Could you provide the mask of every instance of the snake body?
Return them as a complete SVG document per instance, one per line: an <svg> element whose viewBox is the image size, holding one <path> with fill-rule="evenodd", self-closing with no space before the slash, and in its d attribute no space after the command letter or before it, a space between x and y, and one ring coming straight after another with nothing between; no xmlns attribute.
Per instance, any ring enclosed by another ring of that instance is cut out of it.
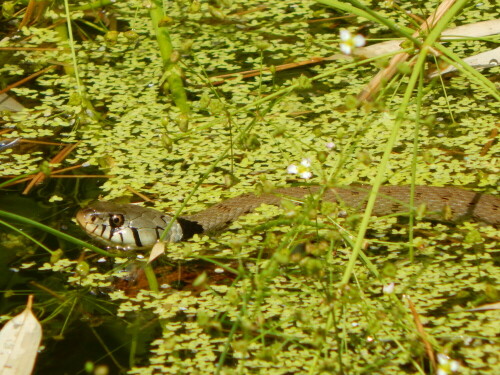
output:
<svg viewBox="0 0 500 375"><path fill-rule="evenodd" d="M155 209L129 204L117 204L109 202L98 202L79 211L76 217L78 224L91 236L110 247L132 250L148 248L153 246L173 218L169 215ZM259 195L245 194L226 200L195 214L178 218L172 225L166 240L172 242L184 240L197 233L207 233L219 231L242 215L250 212L262 204L279 205L283 199L302 200L306 195L320 192L320 187L289 187L277 189L273 192ZM500 197L466 190L455 187L416 186L415 191L414 204L415 208L425 203L426 209L425 218L443 221L457 221L468 219L479 221L495 226L500 225ZM410 186L381 186L373 210L373 215L380 216L395 214L409 214ZM334 202L356 209L362 210L365 206L372 186L360 185L341 188L333 188L322 191L322 200Z"/></svg>

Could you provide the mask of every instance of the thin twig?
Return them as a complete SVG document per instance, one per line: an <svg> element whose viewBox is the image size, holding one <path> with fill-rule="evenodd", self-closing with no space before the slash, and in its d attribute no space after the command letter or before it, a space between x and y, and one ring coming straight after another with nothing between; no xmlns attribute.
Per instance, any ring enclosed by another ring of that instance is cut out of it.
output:
<svg viewBox="0 0 500 375"><path fill-rule="evenodd" d="M407 301L413 317L417 330L422 341L424 345L432 367L434 373L436 367L436 360L434 352L430 343L427 337L427 333L425 331L415 307L409 296L406 296Z"/></svg>

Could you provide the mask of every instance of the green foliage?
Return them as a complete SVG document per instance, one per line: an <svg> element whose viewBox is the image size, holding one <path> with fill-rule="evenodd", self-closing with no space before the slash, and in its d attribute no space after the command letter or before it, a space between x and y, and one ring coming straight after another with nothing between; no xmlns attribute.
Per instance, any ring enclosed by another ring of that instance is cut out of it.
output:
<svg viewBox="0 0 500 375"><path fill-rule="evenodd" d="M189 127L178 128L188 107L180 110L164 88L164 67L147 10L141 1L113 2L112 12L125 27L96 34L74 42L74 55L60 32L39 25L22 28L23 41L1 40L0 47L39 47L49 45L55 48L16 51L14 61L0 67L0 73L15 81L55 62L66 67L77 61L74 73L55 68L38 77L34 86L14 88L11 92L35 105L23 112L2 114L6 128L13 128L6 137L29 139L50 138L62 143L81 142L60 167L85 163L111 176L100 188L106 200L130 195L133 189L155 199L155 207L173 213L186 203L185 214L198 211L223 199L299 180L287 173L287 165L311 158L312 183L342 185L373 181L401 105L408 105L384 176L387 184L410 184L415 123L420 122L415 182L422 185L463 185L495 193L500 181L498 170L498 143L485 147L494 128L498 106L479 83L461 75L424 84L420 108L414 101L404 102L408 65L385 89L385 98L360 110L355 98L378 69L363 61L335 61L292 71L267 70L252 78L238 77L213 87L217 75L269 67L338 53L338 33L327 20L319 24L308 21L343 15L312 2L266 1L164 2L171 44L178 54L176 77L183 77L190 110ZM369 241L356 265L353 284L340 283L350 257L359 219L337 219L339 207L308 201L299 207L262 207L215 237L197 236L188 242L167 245L167 260L187 268L199 259L222 268L227 278L220 284L209 274L198 280L204 290L179 290L164 284L160 292L142 290L133 298L118 290L106 294L118 307L117 318L131 322L138 315L152 316L161 323L161 332L149 347L148 363L131 368L129 374L184 373L270 373L423 373L428 366L425 350L402 295L411 296L435 350L462 362L464 373L477 374L498 371L496 334L499 328L496 312L471 312L466 309L494 301L500 276L495 264L498 230L468 223L454 227L424 222L416 224L413 242L408 245L408 229L391 217L370 222ZM89 261L71 261L58 253L53 263L38 264L38 271L61 273L72 287L108 292L111 275L99 272ZM8 148L0 152L1 177L38 172L45 157L39 150L26 155ZM396 25L413 26L405 10L425 18L438 2L404 2L399 9L365 3ZM388 38L388 26L357 17L342 21L343 27L362 31L368 39ZM492 18L492 2L486 1L461 13L456 24ZM489 48L483 42L473 40L452 42L448 47L463 58ZM85 19L83 9L71 14L76 26ZM383 294L383 285L395 283L394 294ZM410 244L417 250L414 262L407 261ZM47 11L54 20L62 19L59 13ZM494 68L484 76L499 74ZM199 187L187 203L194 186Z"/></svg>

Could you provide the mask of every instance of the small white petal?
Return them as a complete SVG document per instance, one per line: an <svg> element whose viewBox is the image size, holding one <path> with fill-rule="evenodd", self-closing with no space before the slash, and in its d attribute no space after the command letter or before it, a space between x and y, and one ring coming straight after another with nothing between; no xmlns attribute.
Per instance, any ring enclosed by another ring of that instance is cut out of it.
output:
<svg viewBox="0 0 500 375"><path fill-rule="evenodd" d="M437 372L436 370L436 375L448 375L448 374L444 369L440 368L438 368Z"/></svg>
<svg viewBox="0 0 500 375"><path fill-rule="evenodd" d="M349 30L345 29L341 29L340 32L340 39L343 41L347 41L351 38L351 34Z"/></svg>
<svg viewBox="0 0 500 375"><path fill-rule="evenodd" d="M341 52L347 55L350 55L352 51L352 49L350 45L344 43L340 43L340 48Z"/></svg>
<svg viewBox="0 0 500 375"><path fill-rule="evenodd" d="M438 354L437 355L437 359L439 364L443 365L448 363L449 359L449 357L447 355L440 353Z"/></svg>
<svg viewBox="0 0 500 375"><path fill-rule="evenodd" d="M292 174L296 174L298 173L298 169L296 165L292 164L293 165L288 166L287 171L288 173Z"/></svg>
<svg viewBox="0 0 500 375"><path fill-rule="evenodd" d="M360 47L364 46L366 42L364 37L363 36L358 34L353 39L353 43L355 47Z"/></svg>
<svg viewBox="0 0 500 375"><path fill-rule="evenodd" d="M311 159L307 158L305 158L301 161L301 165L307 168L310 167L311 163Z"/></svg>
<svg viewBox="0 0 500 375"><path fill-rule="evenodd" d="M383 286L383 293L386 294L392 294L394 291L395 284L394 283L390 283Z"/></svg>
<svg viewBox="0 0 500 375"><path fill-rule="evenodd" d="M303 171L300 175L301 178L308 179L312 177L312 173L308 171L304 172Z"/></svg>
<svg viewBox="0 0 500 375"><path fill-rule="evenodd" d="M450 370L453 372L457 372L460 368L460 363L458 361L454 360L453 359L450 363Z"/></svg>
<svg viewBox="0 0 500 375"><path fill-rule="evenodd" d="M331 150L331 149L335 148L335 143L333 142L328 142L325 144L326 148L327 148Z"/></svg>

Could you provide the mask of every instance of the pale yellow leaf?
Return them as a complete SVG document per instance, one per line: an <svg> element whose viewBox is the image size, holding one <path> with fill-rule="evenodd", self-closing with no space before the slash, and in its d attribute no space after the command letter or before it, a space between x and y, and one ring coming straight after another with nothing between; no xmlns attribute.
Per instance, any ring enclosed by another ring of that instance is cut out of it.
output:
<svg viewBox="0 0 500 375"><path fill-rule="evenodd" d="M13 112L22 111L25 107L16 100L13 98L4 93L0 95L0 111L11 111Z"/></svg>
<svg viewBox="0 0 500 375"><path fill-rule="evenodd" d="M445 30L442 34L441 40L449 40L472 37L481 37L498 34L500 33L500 20L492 20L488 21L484 21L471 24L462 25L455 28ZM352 52L359 57L368 58L379 56L388 53L397 51L401 49L401 44L402 40L392 40L374 44L369 46L357 48Z"/></svg>
<svg viewBox="0 0 500 375"><path fill-rule="evenodd" d="M5 375L28 375L32 373L42 335L42 329L40 324L33 314L31 310L33 296L29 296L28 303L26 309L6 323L0 332L0 374Z"/></svg>
<svg viewBox="0 0 500 375"><path fill-rule="evenodd" d="M496 48L496 49L479 53L479 54L464 58L463 61L472 67L478 70L486 68L490 68L499 65L500 59L500 47ZM430 78L434 77L440 74L444 74L458 70L453 66L449 66L445 69L440 71L435 71L429 74Z"/></svg>
<svg viewBox="0 0 500 375"><path fill-rule="evenodd" d="M480 306L479 307L467 310L468 311L472 311L470 312L476 311L495 310L500 310L500 302L496 302L496 303L487 304Z"/></svg>
<svg viewBox="0 0 500 375"><path fill-rule="evenodd" d="M160 255L164 254L165 250L165 242L162 241L158 241L153 247L151 251L150 255L148 259L148 263L150 263L160 256Z"/></svg>

